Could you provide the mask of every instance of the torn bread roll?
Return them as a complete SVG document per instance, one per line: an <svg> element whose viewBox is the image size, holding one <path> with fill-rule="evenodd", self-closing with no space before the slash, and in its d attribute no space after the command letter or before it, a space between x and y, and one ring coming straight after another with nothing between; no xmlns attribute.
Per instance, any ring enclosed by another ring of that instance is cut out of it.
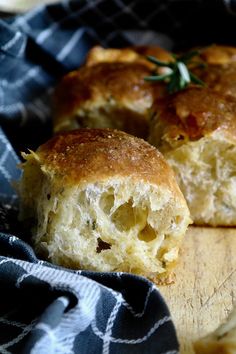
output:
<svg viewBox="0 0 236 354"><path fill-rule="evenodd" d="M65 76L55 90L54 101L54 131L56 132L75 129L80 127L93 128L114 128L125 131L139 137L147 137L148 131L148 124L149 110L153 102L153 91L155 87L158 92L158 96L162 96L165 89L164 85L160 84L151 84L143 79L150 74L150 70L144 65L137 63L100 63L91 67L84 67Z"/></svg>
<svg viewBox="0 0 236 354"><path fill-rule="evenodd" d="M236 226L236 104L234 100L205 88L189 88L185 90L157 101L153 108L153 116L151 122L149 142L157 147L164 155L175 172L178 183L186 199L194 223L199 225L226 226Z"/></svg>
<svg viewBox="0 0 236 354"><path fill-rule="evenodd" d="M55 89L54 100L54 131L57 132L81 128L112 128L121 130L142 138L147 138L149 125L149 110L152 105L154 92L156 97L161 97L166 94L165 83L152 83L145 81L145 77L150 76L155 66L146 59L145 55L150 54L156 55L158 59L167 61L174 60L172 56L164 50L158 47L139 47L119 49L105 49L101 47L95 47L89 52L87 60L84 66L77 70L70 73L64 77ZM161 67L160 70L170 70L167 68Z"/></svg>
<svg viewBox="0 0 236 354"><path fill-rule="evenodd" d="M36 152L24 154L23 175L20 185L20 219L31 224L34 245L37 252L47 254L48 259L54 263L68 267L101 271L124 271L136 273L155 279L166 277L177 259L180 245L190 220L189 213L185 200L176 182L172 171L158 151L146 142L122 132L108 129L81 129L57 135L39 148Z"/></svg>
<svg viewBox="0 0 236 354"><path fill-rule="evenodd" d="M212 333L200 339L194 343L195 354L236 354L236 308L235 308L230 314L228 318L225 323L224 323L219 327Z"/></svg>

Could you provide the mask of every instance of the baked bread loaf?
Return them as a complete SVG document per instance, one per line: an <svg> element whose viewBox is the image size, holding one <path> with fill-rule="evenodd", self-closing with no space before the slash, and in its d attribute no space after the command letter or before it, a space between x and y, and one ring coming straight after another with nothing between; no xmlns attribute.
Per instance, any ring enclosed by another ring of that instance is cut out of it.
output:
<svg viewBox="0 0 236 354"><path fill-rule="evenodd" d="M143 79L147 76L150 76L155 67L160 74L170 69L163 67L158 68L146 59L146 55L152 55L163 61L172 61L174 60L170 53L159 47L154 47L140 46L121 49L105 49L97 45L89 51L85 66L65 76L56 88L54 98L54 132L70 130L82 127L91 128L113 128L125 131L139 137L147 138L149 122L148 123L149 110L153 102L153 95L155 90L155 97L161 97L166 93L165 84L161 83L150 84Z"/></svg>
<svg viewBox="0 0 236 354"><path fill-rule="evenodd" d="M157 90L155 94L159 97L165 92L165 85L161 84L151 84L143 79L151 74L151 70L146 66L139 63L123 63L115 62L113 63L99 63L92 66L84 67L65 76L59 84L55 91L54 102L54 131L56 132L75 129L80 127L93 128L114 128L125 131L139 137L147 138L148 130L148 124L149 110L153 102L153 90Z"/></svg>
<svg viewBox="0 0 236 354"><path fill-rule="evenodd" d="M188 208L176 182L172 171L158 151L146 142L120 131L105 129L81 129L59 134L40 147L37 151L22 155L27 160L23 165L23 175L19 188L21 200L20 213L20 220L30 223L35 247L38 253L44 253L54 263L68 267L98 271L126 271L144 275L155 280L166 276L177 260L180 244L190 221Z"/></svg>
<svg viewBox="0 0 236 354"><path fill-rule="evenodd" d="M199 88L193 87L156 101L153 107L153 114L150 131L149 142L157 147L164 155L175 172L179 185L186 199L194 223L199 225L226 226L236 226L236 101L205 88Z"/></svg>
<svg viewBox="0 0 236 354"><path fill-rule="evenodd" d="M229 316L226 322L221 325L216 331L197 341L194 344L195 353L198 354L236 354L236 309L235 307Z"/></svg>

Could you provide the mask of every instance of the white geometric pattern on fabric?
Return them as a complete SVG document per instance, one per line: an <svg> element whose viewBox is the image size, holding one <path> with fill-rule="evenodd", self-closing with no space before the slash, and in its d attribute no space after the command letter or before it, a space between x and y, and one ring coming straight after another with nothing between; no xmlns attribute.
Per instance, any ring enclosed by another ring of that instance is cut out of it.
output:
<svg viewBox="0 0 236 354"><path fill-rule="evenodd" d="M11 182L11 177L7 170L2 166L0 166L0 171L5 179L9 182Z"/></svg>
<svg viewBox="0 0 236 354"><path fill-rule="evenodd" d="M111 312L110 316L108 319L106 328L102 340L103 338L103 346L102 353L104 354L108 354L109 352L109 348L111 337L112 332L112 328L114 324L116 317L117 314L122 303L122 299L123 300L121 295L120 293L117 297L117 300L115 305L112 311Z"/></svg>
<svg viewBox="0 0 236 354"><path fill-rule="evenodd" d="M44 91L44 93L41 98L37 98L26 104L20 103L20 102L8 105L3 105L0 107L1 109L10 113L13 114L19 113L21 117L21 121L20 124L22 126L26 124L31 117L32 113L35 113L35 115L43 124L47 120L50 113L49 102L49 97L52 91L52 87L49 87L48 89ZM29 77L24 80L23 78L20 82L18 82L19 86L21 82L22 84L30 78ZM37 75L33 76L29 79L32 81ZM7 86L7 81L3 84ZM45 104L45 100L47 100L48 104Z"/></svg>
<svg viewBox="0 0 236 354"><path fill-rule="evenodd" d="M4 88L20 88L24 85L28 83L26 82L32 80L30 79L35 79L38 83L42 83L42 81L40 79L40 72L41 68L39 66L35 66L35 67L29 70L24 76L24 77L18 79L13 82L8 81L4 79L0 80L0 86ZM7 106L2 106L2 108L6 107Z"/></svg>
<svg viewBox="0 0 236 354"><path fill-rule="evenodd" d="M35 329L39 329L46 333L45 334L45 335L39 340L31 351L32 354L35 353L46 354L61 353L59 345L58 347L58 342L53 329L50 328L47 324L43 323L40 323L35 326Z"/></svg>
<svg viewBox="0 0 236 354"><path fill-rule="evenodd" d="M19 160L16 154L12 148L12 147L8 141L3 134L2 135L0 130L0 141L3 145L4 144L5 151L4 152L1 148L0 153L3 155L0 155L0 163L1 165L6 161L7 155L4 154L6 153L11 153L11 154L15 160L16 164L17 162L18 164Z"/></svg>
<svg viewBox="0 0 236 354"><path fill-rule="evenodd" d="M170 316L166 316L156 322L149 330L145 335L140 338L131 339L121 338L115 338L111 336L109 338L110 342L114 343L127 344L131 344L129 345L135 344L139 344L146 341L156 330L164 324L172 320ZM92 328L94 332L99 338L103 339L104 335L98 328L95 321L93 321L92 324Z"/></svg>
<svg viewBox="0 0 236 354"><path fill-rule="evenodd" d="M23 280L29 277L30 276L32 275L27 273L25 274L22 275L22 276L18 278L16 284L15 283L16 288L19 288ZM34 276L36 275L35 273Z"/></svg>
<svg viewBox="0 0 236 354"><path fill-rule="evenodd" d="M85 31L86 30L82 28L82 29L80 28L72 35L70 39L57 55L56 58L59 60L64 60L69 54L79 41L82 35L83 35Z"/></svg>
<svg viewBox="0 0 236 354"><path fill-rule="evenodd" d="M0 345L0 353L6 354L4 353L11 353L7 351L7 347L8 348L16 344L22 340L34 327L36 322L37 322L37 318L36 318L28 325L26 325L22 332L17 336L11 340L6 343Z"/></svg>
<svg viewBox="0 0 236 354"><path fill-rule="evenodd" d="M22 329L24 329L28 326L24 324L16 321L5 319L4 317L0 317L0 323L8 324L9 325L18 327Z"/></svg>
<svg viewBox="0 0 236 354"><path fill-rule="evenodd" d="M1 46L1 50L5 51L9 50L12 46L14 46L21 36L20 32L16 32L13 38L6 43L5 45Z"/></svg>
<svg viewBox="0 0 236 354"><path fill-rule="evenodd" d="M40 264L34 264L18 260L7 259L22 267L27 273L18 279L17 283L21 284L21 281L30 276L34 276L39 279L48 282L52 287L63 287L65 290L71 287L77 294L80 300L76 306L68 312L64 314L58 328L52 330L53 334L57 340L57 353L63 354L65 353L64 349L66 348L66 353L72 352L75 336L76 336L87 328L95 317L96 311L96 304L100 297L100 290L99 285L95 282L79 275L56 269L43 266ZM31 353L43 353L43 351L37 351L45 346L45 348L51 348L47 346L51 343L46 335L36 344L36 347L32 349Z"/></svg>
<svg viewBox="0 0 236 354"><path fill-rule="evenodd" d="M9 238L9 242L11 245L16 241L19 239L15 236L10 236Z"/></svg>
<svg viewBox="0 0 236 354"><path fill-rule="evenodd" d="M132 8L136 2L136 0L135 1L131 1L128 5L126 2L126 4L121 0L116 0L116 2L120 7L122 13L125 12L131 14L131 16L135 18L135 20L140 24L140 28L141 27L147 28L148 24L148 22L143 19L139 18L133 10ZM113 17L113 19L119 15L121 14L118 11Z"/></svg>
<svg viewBox="0 0 236 354"><path fill-rule="evenodd" d="M143 309L141 312L138 312L133 309L131 305L126 302L124 298L122 301L122 306L129 310L132 315L137 318L142 318L145 313L146 307L147 305L151 294L154 290L159 291L155 284L152 284L149 288L145 298ZM114 289L109 289L110 293L116 298L118 293L113 290ZM121 272L117 272L115 276L120 277L126 273ZM81 274L82 271L80 270L81 271L76 271L77 274ZM103 287L103 285L100 286Z"/></svg>
<svg viewBox="0 0 236 354"><path fill-rule="evenodd" d="M20 16L16 17L16 18L13 23L12 22L13 27L17 28L18 26L22 26L24 27L27 23L27 21L31 19L41 12L42 11L42 7L40 6L38 6L36 7L30 11L25 13L23 16Z"/></svg>
<svg viewBox="0 0 236 354"><path fill-rule="evenodd" d="M0 353L3 354L11 354L11 353L0 345L0 351L1 349Z"/></svg>
<svg viewBox="0 0 236 354"><path fill-rule="evenodd" d="M60 26L62 22L63 21L59 21L54 23L43 31L42 31L36 39L37 44L41 44L48 39L48 37L52 36L54 33ZM88 7L83 8L85 9L80 9L76 11L71 13L71 12L68 13L67 20L75 17L79 14L81 15L84 12L82 11L87 11ZM96 3L94 1L90 3L90 4L94 4L91 6L97 6L95 5L103 0L97 0ZM27 18L24 18L25 21L23 21L24 25L27 24ZM89 5L89 3L87 4L88 5ZM90 5L89 7L91 7ZM63 20L64 22L64 19Z"/></svg>
<svg viewBox="0 0 236 354"><path fill-rule="evenodd" d="M0 194L2 199L4 200L13 201L13 198L16 196L11 184L13 180L18 178L20 174L19 171L16 171L16 166L19 162L19 160L16 154L0 128L0 182L1 180L0 187Z"/></svg>
<svg viewBox="0 0 236 354"><path fill-rule="evenodd" d="M6 258L0 264L8 261L18 265L26 272L16 280L19 287L23 280L30 276L35 277L50 284L54 288L62 286L65 290L72 289L76 292L79 301L77 305L69 311L63 314L60 324L55 328L51 328L47 324L41 323L35 326L35 329L40 329L46 333L37 341L31 350L31 354L51 354L55 353L60 354L73 353L73 348L75 337L90 325L95 335L99 337L103 342L102 354L109 354L109 349L110 343L129 344L127 345L138 344L146 341L158 328L171 320L169 316L165 316L152 325L146 333L142 337L136 338L116 338L112 336L112 330L120 308L123 306L129 310L132 309L124 300L121 294L113 290L106 288L114 297L116 301L108 319L104 333L97 328L96 321L96 305L100 297L100 288L96 282L87 279L73 272L69 272L41 265L40 262L33 264L28 262ZM29 325L19 324L13 321L13 325L17 325L23 329L22 333L15 338L0 347L0 352L5 350L22 339L28 333L32 330L36 320ZM150 287L145 299L143 314L152 291L155 287ZM68 298L62 297L57 300L63 301L65 308L68 304ZM135 314L139 318L141 313ZM178 353L174 351L168 354ZM3 317L1 321L6 321ZM123 277L120 273L118 276Z"/></svg>
<svg viewBox="0 0 236 354"><path fill-rule="evenodd" d="M6 263L11 262L12 262L12 259L8 258L9 259L4 259L0 260L0 266Z"/></svg>
<svg viewBox="0 0 236 354"><path fill-rule="evenodd" d="M148 290L148 293L147 293L144 305L143 310L142 312L138 313L135 311L133 309L125 300L123 303L123 305L131 312L134 317L139 318L143 316L145 312L147 304L149 300L149 298L153 290L157 290L157 289L153 283L153 287L152 285Z"/></svg>

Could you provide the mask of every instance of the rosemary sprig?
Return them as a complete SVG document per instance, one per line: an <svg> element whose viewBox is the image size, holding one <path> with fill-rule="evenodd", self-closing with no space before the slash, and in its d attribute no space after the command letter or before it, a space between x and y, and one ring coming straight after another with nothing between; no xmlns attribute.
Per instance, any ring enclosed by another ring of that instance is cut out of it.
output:
<svg viewBox="0 0 236 354"><path fill-rule="evenodd" d="M148 60L159 67L165 67L170 69L164 74L159 74L154 71L154 74L145 78L146 81L154 82L163 81L167 83L167 90L170 94L181 90L187 87L191 83L202 86L206 85L202 81L190 71L187 65L193 63L192 58L199 55L199 51L192 51L187 53L180 56L173 54L174 61L168 62L164 62L159 60L155 57L151 56L147 56L147 60ZM201 63L197 64L198 65L202 65Z"/></svg>

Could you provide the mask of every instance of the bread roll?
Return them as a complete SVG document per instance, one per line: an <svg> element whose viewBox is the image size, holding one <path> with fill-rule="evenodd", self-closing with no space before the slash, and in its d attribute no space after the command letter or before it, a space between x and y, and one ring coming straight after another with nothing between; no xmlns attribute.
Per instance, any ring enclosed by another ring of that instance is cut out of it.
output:
<svg viewBox="0 0 236 354"><path fill-rule="evenodd" d="M236 226L236 103L233 99L224 96L205 88L189 88L178 93L156 101L153 107L153 117L150 131L149 142L159 148L175 172L180 187L187 201L193 221L197 225L228 226Z"/></svg>
<svg viewBox="0 0 236 354"><path fill-rule="evenodd" d="M156 91L155 95L159 97L163 95L165 91L165 84L151 84L143 79L151 74L151 70L145 65L138 63L116 63L99 63L92 66L84 67L65 76L55 91L54 108L55 106L54 121L54 131L56 132L75 129L80 127L93 128L114 128L122 130L137 136L146 138L148 133L148 124L149 110L153 102L153 91Z"/></svg>
<svg viewBox="0 0 236 354"><path fill-rule="evenodd" d="M177 260L180 244L190 221L188 209L171 170L159 152L146 142L122 132L108 129L81 129L57 135L39 148L36 152L24 153L23 175L20 185L20 195L21 199L20 220L30 223L36 252L47 254L48 259L54 263L68 267L98 271L123 271L141 274L153 279L165 277Z"/></svg>
<svg viewBox="0 0 236 354"><path fill-rule="evenodd" d="M236 310L235 308L229 316L226 322L221 325L216 331L195 342L194 345L195 353L198 354L236 354Z"/></svg>
<svg viewBox="0 0 236 354"><path fill-rule="evenodd" d="M107 49L97 46L89 51L84 67L65 76L55 91L54 102L54 131L56 132L75 129L80 127L95 128L113 128L122 130L142 138L147 138L149 125L148 118L149 116L148 111L153 102L153 93L155 90L155 97L162 97L166 92L165 85L162 83L151 84L143 79L151 75L154 68L158 73L162 73L170 69L163 67L157 67L146 59L146 55L152 55L163 61L174 61L173 56L167 51L159 47L139 46L120 49L111 48Z"/></svg>

